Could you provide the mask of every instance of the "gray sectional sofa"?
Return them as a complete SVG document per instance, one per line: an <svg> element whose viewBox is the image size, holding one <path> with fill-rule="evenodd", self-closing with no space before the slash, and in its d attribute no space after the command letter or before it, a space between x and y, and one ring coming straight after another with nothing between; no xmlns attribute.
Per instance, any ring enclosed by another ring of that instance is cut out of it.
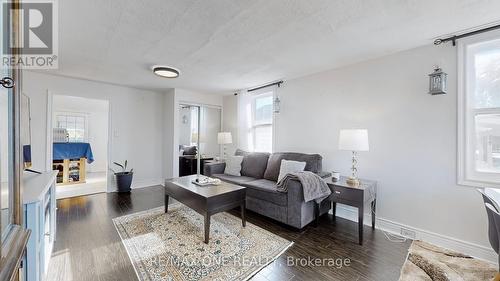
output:
<svg viewBox="0 0 500 281"><path fill-rule="evenodd" d="M253 153L237 150L235 154L244 156L242 164L241 176L233 176L224 174L225 163L207 163L204 167L204 174L208 176L218 178L224 181L247 187L246 196L246 207L250 210L299 229L302 228L315 219L315 201L305 202L301 183L297 181L291 181L288 186L288 193L283 193L276 190L277 179L280 171L281 159L306 162L305 170L314 172L323 177L328 177L329 174L322 172L322 157L317 154L287 153L263 153L257 152ZM330 208L330 203L323 201L320 206L320 214L326 213Z"/></svg>

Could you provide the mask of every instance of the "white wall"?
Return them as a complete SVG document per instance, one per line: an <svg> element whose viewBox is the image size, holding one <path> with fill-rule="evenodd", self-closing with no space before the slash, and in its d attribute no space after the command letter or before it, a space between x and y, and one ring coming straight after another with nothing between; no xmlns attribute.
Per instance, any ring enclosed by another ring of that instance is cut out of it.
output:
<svg viewBox="0 0 500 281"><path fill-rule="evenodd" d="M222 107L222 96L195 92L183 89L168 89L161 93L72 78L25 71L23 85L25 93L31 98L32 108L32 149L33 169L44 170L52 168L47 164L46 154L47 146L47 112L48 94L82 97L109 101L111 116L109 131L110 136L111 158L108 162L128 160L130 167L134 169L134 176L133 187L144 187L163 183L164 179L178 175L178 159L179 103L186 103ZM115 190L114 179L110 176L108 191Z"/></svg>
<svg viewBox="0 0 500 281"><path fill-rule="evenodd" d="M217 141L218 134L221 130L221 123L222 113L220 108L210 107L202 107L201 112L201 141L200 146L202 155L206 157L216 157L220 156L220 146Z"/></svg>
<svg viewBox="0 0 500 281"><path fill-rule="evenodd" d="M86 98L60 95L53 95L53 105L52 109L53 113L53 127L56 127L56 115L60 113L65 114L82 114L86 116L87 122L87 137L91 147L95 161L87 165L87 172L107 172L108 154L108 126L109 104L107 100L91 99Z"/></svg>
<svg viewBox="0 0 500 281"><path fill-rule="evenodd" d="M163 157L163 178L171 178L178 175L178 151L176 157L174 147L179 145L175 141L175 136L174 132L176 129L176 125L178 121L178 117L179 115L177 110L178 106L175 102L175 89L170 89L165 92L163 99L163 136L163 141L162 145Z"/></svg>
<svg viewBox="0 0 500 281"><path fill-rule="evenodd" d="M350 153L337 150L339 130L343 128L368 128L370 140L370 152L359 153L359 176L378 181L377 217L386 225L406 225L417 230L417 237L446 245L483 258L494 257L487 238L487 220L481 198L473 188L456 185L457 129L457 69L456 48L449 46L427 46L399 53L382 58L285 82L279 93L281 101L281 111L276 117L276 151L291 151L319 153L324 157L324 169L328 171L336 170L345 175L349 175ZM428 75L438 63L449 76L449 90L447 95L437 96L428 95ZM225 113L232 113L224 116L225 124L233 129L234 112L225 107ZM233 97L226 97L224 105L234 104Z"/></svg>
<svg viewBox="0 0 500 281"><path fill-rule="evenodd" d="M222 107L223 103L223 95L213 94L202 93L184 89L176 88L175 91L176 98L178 103L186 103L190 104L191 103L201 105L219 106Z"/></svg>
<svg viewBox="0 0 500 281"><path fill-rule="evenodd" d="M96 82L50 75L34 72L24 71L23 87L24 91L31 99L32 121L32 147L33 169L44 170L51 168L46 166L47 132L47 108L48 90L51 94L77 96L98 99L109 100L111 115L110 126L110 133L111 161L117 161L122 162L128 158L130 167L134 169L134 176L133 187L151 186L163 182L163 157L162 152L164 123L163 112L164 98L165 94ZM108 184L108 191L115 190L114 181L112 174Z"/></svg>
<svg viewBox="0 0 500 281"><path fill-rule="evenodd" d="M109 138L108 126L109 122L108 117L108 110L103 112L90 112L89 117L89 142L93 148L94 157L95 161L89 165L89 172L105 172L107 169L107 163L109 162L107 158L108 150L108 136Z"/></svg>
<svg viewBox="0 0 500 281"><path fill-rule="evenodd" d="M238 135L239 137L238 128L238 97L233 94L223 97L223 131L231 132L233 143L226 145L226 151L227 155L234 155L235 151L238 147Z"/></svg>

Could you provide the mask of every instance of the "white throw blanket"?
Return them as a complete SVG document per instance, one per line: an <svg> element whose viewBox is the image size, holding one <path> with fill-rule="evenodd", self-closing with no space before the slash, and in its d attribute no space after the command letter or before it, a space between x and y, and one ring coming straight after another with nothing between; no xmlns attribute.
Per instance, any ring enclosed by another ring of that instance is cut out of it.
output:
<svg viewBox="0 0 500 281"><path fill-rule="evenodd" d="M277 183L277 190L280 192L288 192L288 182L291 180L296 180L300 182L303 187L303 191L305 202L310 202L308 201L314 200L319 203L330 195L331 191L326 182L318 175L312 172L308 171L301 172L297 172L288 174L282 179Z"/></svg>

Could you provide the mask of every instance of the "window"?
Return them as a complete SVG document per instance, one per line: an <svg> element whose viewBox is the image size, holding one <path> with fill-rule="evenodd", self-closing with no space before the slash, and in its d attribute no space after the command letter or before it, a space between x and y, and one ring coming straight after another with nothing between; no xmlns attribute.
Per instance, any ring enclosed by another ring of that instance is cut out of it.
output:
<svg viewBox="0 0 500 281"><path fill-rule="evenodd" d="M490 33L463 41L459 46L459 158L459 183L469 185L478 185L494 187L500 187L500 33Z"/></svg>
<svg viewBox="0 0 500 281"><path fill-rule="evenodd" d="M243 91L238 94L238 147L244 150L262 152L273 152L274 134L274 111L274 99L277 92L277 86L271 86L250 92Z"/></svg>
<svg viewBox="0 0 500 281"><path fill-rule="evenodd" d="M255 151L264 152L272 152L273 118L273 92L269 92L256 96L253 101L253 121L252 123L254 149Z"/></svg>
<svg viewBox="0 0 500 281"><path fill-rule="evenodd" d="M67 113L62 114L58 113L56 116L56 128L63 128L67 130L68 134L68 142L84 142L88 140L87 133L87 119L85 115L79 114L65 114Z"/></svg>

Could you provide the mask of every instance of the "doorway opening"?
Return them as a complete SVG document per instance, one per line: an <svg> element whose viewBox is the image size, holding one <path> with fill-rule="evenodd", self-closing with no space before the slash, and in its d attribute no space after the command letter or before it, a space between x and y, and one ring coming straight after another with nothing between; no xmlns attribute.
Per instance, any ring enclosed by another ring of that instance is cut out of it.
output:
<svg viewBox="0 0 500 281"><path fill-rule="evenodd" d="M109 114L109 101L64 95L52 95L52 133L53 137L52 156L52 168L59 171L56 182L56 199L106 192L108 184Z"/></svg>

